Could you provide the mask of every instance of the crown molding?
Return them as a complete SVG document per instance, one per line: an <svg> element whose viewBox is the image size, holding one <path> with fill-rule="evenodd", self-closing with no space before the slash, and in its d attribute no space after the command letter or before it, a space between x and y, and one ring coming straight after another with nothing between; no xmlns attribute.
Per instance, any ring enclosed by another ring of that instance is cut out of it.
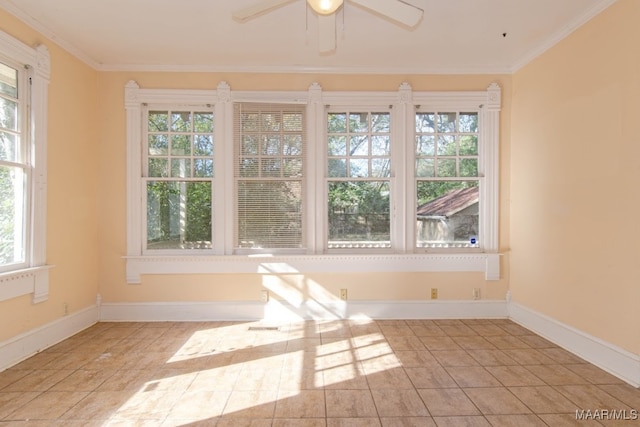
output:
<svg viewBox="0 0 640 427"><path fill-rule="evenodd" d="M101 64L95 60L73 44L58 36L55 32L27 13L20 8L11 0L0 0L0 8L19 19L30 27L44 36L49 40L57 44L66 51L80 60L92 68L99 71Z"/></svg>
<svg viewBox="0 0 640 427"><path fill-rule="evenodd" d="M299 65L223 65L189 64L174 65L162 64L100 64L96 69L97 71L112 72L193 72L220 73L256 73L265 74L272 73L319 74L356 74L405 75L499 75L512 74L511 68L507 66L491 67L460 67L456 68L436 67L375 67L371 66L363 67L337 66L326 67Z"/></svg>
<svg viewBox="0 0 640 427"><path fill-rule="evenodd" d="M616 0L601 0L595 4L595 5L573 20L561 30L551 35L541 44L520 58L509 71L508 74L513 74L554 46L567 37L576 30L600 13L618 1Z"/></svg>

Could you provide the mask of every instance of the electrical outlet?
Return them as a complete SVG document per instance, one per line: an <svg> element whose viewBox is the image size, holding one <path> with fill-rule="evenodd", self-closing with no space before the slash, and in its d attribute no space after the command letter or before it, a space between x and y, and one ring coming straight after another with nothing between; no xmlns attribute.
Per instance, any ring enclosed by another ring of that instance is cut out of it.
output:
<svg viewBox="0 0 640 427"><path fill-rule="evenodd" d="M270 291L262 289L264 290L261 290L261 301L264 302L268 302L269 300L269 292Z"/></svg>
<svg viewBox="0 0 640 427"><path fill-rule="evenodd" d="M479 288L474 288L473 291L473 298L474 300L478 300L481 299L481 289Z"/></svg>
<svg viewBox="0 0 640 427"><path fill-rule="evenodd" d="M347 299L347 289L343 289L345 288L341 289L340 290L340 299L346 301Z"/></svg>
<svg viewBox="0 0 640 427"><path fill-rule="evenodd" d="M431 288L431 299L438 299L438 289L436 288Z"/></svg>
<svg viewBox="0 0 640 427"><path fill-rule="evenodd" d="M64 313L63 315L65 316L69 314L69 310L68 303L65 302L63 305L63 313Z"/></svg>

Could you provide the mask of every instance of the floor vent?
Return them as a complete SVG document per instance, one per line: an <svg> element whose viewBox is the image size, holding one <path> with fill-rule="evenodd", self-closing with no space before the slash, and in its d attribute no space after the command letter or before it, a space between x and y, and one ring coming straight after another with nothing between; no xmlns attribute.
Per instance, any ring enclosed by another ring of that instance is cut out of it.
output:
<svg viewBox="0 0 640 427"><path fill-rule="evenodd" d="M267 327L253 326L248 328L249 331L278 331L279 329L279 327Z"/></svg>

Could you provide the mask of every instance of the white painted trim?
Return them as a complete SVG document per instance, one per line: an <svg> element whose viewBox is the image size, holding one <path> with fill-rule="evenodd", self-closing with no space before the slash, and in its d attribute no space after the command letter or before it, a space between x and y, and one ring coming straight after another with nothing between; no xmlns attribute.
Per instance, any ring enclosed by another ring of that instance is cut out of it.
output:
<svg viewBox="0 0 640 427"><path fill-rule="evenodd" d="M640 355L634 354L614 345L547 316L516 303L509 302L509 316L512 320L574 354L612 374L635 387L640 387Z"/></svg>
<svg viewBox="0 0 640 427"><path fill-rule="evenodd" d="M220 82L216 90L142 89L132 80L125 85L125 104L127 118L127 283L140 283L142 274L171 274L259 272L265 264L265 259L233 255L233 193L229 191L233 183L232 168L227 166L233 162L230 138L232 130L232 101L306 103L310 122L309 147L323 166L326 161L326 149L318 142L324 140L324 106L362 105L368 108L383 105L396 105L395 120L401 123L399 141L410 139L413 118L412 104L430 108L480 111L488 122L487 130L482 133L482 145L489 145L480 158L487 158L482 170L486 183L481 206L487 221L481 232L487 242L482 251L460 252L445 249L441 252L414 253L412 232L403 233L414 226L410 214L412 207L406 199L393 200L394 210L406 213L395 220L393 253L350 253L343 256L323 254L326 229L326 191L318 191L327 185L318 163L307 169L307 178L313 186L309 194L306 232L310 234L306 256L277 256L268 260L268 264L286 265L287 269L299 272L328 271L366 272L375 271L471 271L484 272L487 280L498 280L500 276L500 257L497 253L498 231L497 185L499 128L498 121L501 103L500 88L495 82L484 91L467 91L453 92L433 91L412 92L409 83L403 83L397 91L323 91L319 84L312 84L307 92L295 91L232 91L227 82ZM144 199L141 187L142 106L146 103L177 103L186 104L211 103L216 104L216 200L224 200L214 205L214 247L212 251L158 252L144 252ZM394 194L405 194L409 175L398 172L391 180L395 183ZM414 163L409 151L400 150L392 155L396 164L408 158ZM394 164L394 172L404 170L403 165Z"/></svg>
<svg viewBox="0 0 640 427"><path fill-rule="evenodd" d="M101 64L93 68L99 71L109 72L114 71L143 72L196 72L219 73L265 73L328 74L352 74L419 75L512 75L512 68L509 64L495 66L463 67L454 68L433 66L423 67L410 67L399 65L395 66L377 67L333 66L319 66L283 65L272 66L264 65L232 65L176 64Z"/></svg>
<svg viewBox="0 0 640 427"><path fill-rule="evenodd" d="M296 305L283 301L272 299L267 303L251 301L195 302L119 303L102 303L100 321L212 321L235 320L311 320L340 319L367 317L375 319L415 319L506 318L508 313L506 301L394 301L343 301L339 300L325 301L309 301Z"/></svg>
<svg viewBox="0 0 640 427"><path fill-rule="evenodd" d="M20 78L32 83L23 85L22 89L29 89L21 97L29 106L29 113L23 112L24 133L27 157L23 163L28 171L28 212L24 226L27 230L26 235L28 240L26 261L19 270L10 271L0 276L0 282L9 281L8 289L0 289L0 301L26 294L33 293L32 303L36 304L47 300L49 292L48 267L46 263L47 175L48 104L48 89L51 71L49 48L43 45L31 47L0 30L0 58L6 58L25 66L25 71L20 70Z"/></svg>
<svg viewBox="0 0 640 427"><path fill-rule="evenodd" d="M33 302L36 303L46 300L48 292L42 292L48 290L48 286L49 270L54 266L49 265L0 273L0 301L2 301L33 293Z"/></svg>
<svg viewBox="0 0 640 427"><path fill-rule="evenodd" d="M224 256L190 256L186 255L168 256L126 256L126 272L127 282L131 284L141 283L141 276L147 274L200 274L233 273L288 274L318 272L475 272L484 272L486 280L499 280L500 255L480 253L453 253L449 254L383 254L369 255L353 254L331 255L251 256L236 255Z"/></svg>
<svg viewBox="0 0 640 427"><path fill-rule="evenodd" d="M72 43L60 37L53 31L31 16L20 8L11 0L0 0L0 7L8 12L48 38L56 43L68 52L94 69L98 70L102 66L96 61L85 53L85 52L78 48Z"/></svg>
<svg viewBox="0 0 640 427"><path fill-rule="evenodd" d="M100 309L96 304L66 316L0 343L0 372L57 343L72 336L98 322Z"/></svg>

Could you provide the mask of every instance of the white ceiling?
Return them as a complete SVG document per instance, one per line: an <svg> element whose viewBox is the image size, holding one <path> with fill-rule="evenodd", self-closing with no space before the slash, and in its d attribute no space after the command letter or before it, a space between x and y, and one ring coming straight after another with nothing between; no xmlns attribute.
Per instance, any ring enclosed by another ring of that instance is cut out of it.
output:
<svg viewBox="0 0 640 427"><path fill-rule="evenodd" d="M616 0L404 0L424 10L424 18L415 30L408 30L346 1L337 18L337 50L331 55L318 54L316 17L304 0L300 0L244 23L235 22L231 16L233 11L252 4L257 0L1 0L0 7L15 15L90 65L99 70L254 71L424 73L511 73L553 45L607 7Z"/></svg>

